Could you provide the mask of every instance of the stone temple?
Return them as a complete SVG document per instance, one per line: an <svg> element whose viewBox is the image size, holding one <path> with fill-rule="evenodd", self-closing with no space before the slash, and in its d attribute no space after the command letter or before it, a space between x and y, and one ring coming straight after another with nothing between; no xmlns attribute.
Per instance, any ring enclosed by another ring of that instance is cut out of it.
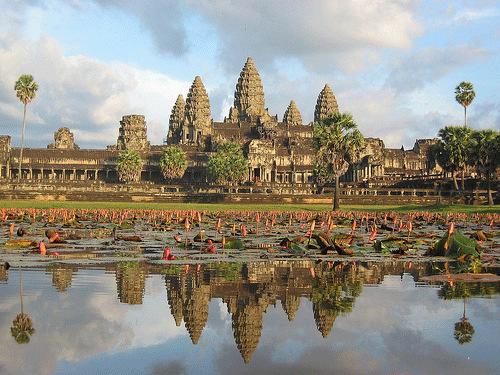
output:
<svg viewBox="0 0 500 375"><path fill-rule="evenodd" d="M292 99L280 120L277 115L271 115L265 105L265 96L261 78L253 60L249 57L244 65L236 84L233 104L223 122L215 122L212 117L209 98L201 77L196 76L186 96L179 95L171 111L165 144L149 144L145 117L141 115L125 115L120 121L116 145L109 146L105 149L81 149L75 143L73 133L67 128L58 129L54 135L54 142L45 149L29 148L24 149L22 168L23 178L34 179L117 181L116 160L122 150L133 149L139 151L145 161L141 177L142 181L163 182L159 166L159 160L168 145L180 145L188 155L189 165L183 180L190 183L202 183L208 181L206 162L218 143L233 141L240 143L248 160L247 183L313 184L313 172L315 157L312 140L313 134L313 123L304 123L298 105ZM428 147L436 141L432 139L417 140L411 150L386 148L382 140L377 138L365 138L365 148L358 163L352 166L342 179L349 182L356 182L399 178L405 176L420 176L437 172L428 161ZM17 178L17 166L20 149L11 146L10 136L0 136L0 178ZM319 93L314 111L314 122L321 121L332 113L340 110L332 88L327 83Z"/></svg>

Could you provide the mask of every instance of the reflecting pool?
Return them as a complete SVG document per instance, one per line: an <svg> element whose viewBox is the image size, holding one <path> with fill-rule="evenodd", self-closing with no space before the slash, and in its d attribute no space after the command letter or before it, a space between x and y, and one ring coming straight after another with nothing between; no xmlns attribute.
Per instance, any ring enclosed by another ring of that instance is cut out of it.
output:
<svg viewBox="0 0 500 375"><path fill-rule="evenodd" d="M500 283L447 283L430 285L422 278L435 272L439 265L428 263L392 262L316 262L304 261L271 261L247 263L223 263L183 266L159 266L138 262L124 262L92 267L68 264L54 264L38 269L0 268L0 374L321 374L325 373L376 374L494 374L500 367L500 358L498 354Z"/></svg>

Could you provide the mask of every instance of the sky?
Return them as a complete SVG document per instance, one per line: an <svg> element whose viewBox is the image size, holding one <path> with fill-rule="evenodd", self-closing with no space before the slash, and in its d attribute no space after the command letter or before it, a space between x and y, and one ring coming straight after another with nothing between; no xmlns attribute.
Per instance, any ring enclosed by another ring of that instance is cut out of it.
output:
<svg viewBox="0 0 500 375"><path fill-rule="evenodd" d="M266 107L281 120L290 100L295 100L306 123L312 122L316 98L326 82L333 88L341 111L351 112L364 136L382 138L387 146L411 148L416 138L433 138L442 126L463 124L463 108L454 100L454 88L462 81L473 82L477 97L468 109L468 124L474 128L500 128L500 1L489 0L439 1L413 0L291 0L145 0L0 0L2 19L0 26L0 134L11 134L14 147L19 145L23 109L14 92L14 83L21 74L31 73L40 86L37 96L28 109L26 143L27 147L44 147L53 141L53 133L60 127L68 127L74 132L76 143L82 147L99 148L116 143L120 118L128 114L146 115L148 137L152 144L162 144L168 130L168 121L173 104L180 93L185 97L195 76L200 74L208 92L213 120L221 122L233 103L235 84L247 57L252 56L261 75L265 93Z"/></svg>

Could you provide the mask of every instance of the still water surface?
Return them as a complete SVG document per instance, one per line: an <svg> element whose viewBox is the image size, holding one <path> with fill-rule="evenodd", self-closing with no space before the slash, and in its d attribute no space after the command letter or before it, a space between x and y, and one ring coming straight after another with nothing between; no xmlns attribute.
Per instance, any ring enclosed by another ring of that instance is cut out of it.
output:
<svg viewBox="0 0 500 375"><path fill-rule="evenodd" d="M13 321L20 312L20 272L15 268L0 274L0 374L320 374L324 373L379 374L495 374L500 367L498 344L500 333L499 284L467 285L428 285L418 280L430 269L430 265L386 264L324 264L311 266L306 262L271 262L245 265L226 264L152 269L145 265L126 263L91 269L68 265L53 266L40 270L22 270L23 309L31 318L34 332L13 336Z"/></svg>

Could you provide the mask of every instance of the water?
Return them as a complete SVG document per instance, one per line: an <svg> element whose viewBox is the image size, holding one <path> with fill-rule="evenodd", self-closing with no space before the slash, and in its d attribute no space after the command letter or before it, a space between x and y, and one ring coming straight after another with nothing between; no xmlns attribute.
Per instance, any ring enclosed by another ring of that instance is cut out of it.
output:
<svg viewBox="0 0 500 375"><path fill-rule="evenodd" d="M494 374L500 366L497 342L500 334L498 284L428 285L420 280L422 276L433 272L429 263L316 263L308 261L288 262L282 261L241 265L221 263L186 269L182 266L159 267L138 263L122 263L104 266L51 265L42 269L22 270L24 311L31 317L35 331L29 337L29 343L18 344L11 333L12 321L20 311L19 272L12 268L0 277L0 374L313 374L332 373L365 374ZM468 342L460 344L455 337L455 325L463 318L465 304L466 323L472 323L474 334L467 336L467 324L457 337Z"/></svg>

